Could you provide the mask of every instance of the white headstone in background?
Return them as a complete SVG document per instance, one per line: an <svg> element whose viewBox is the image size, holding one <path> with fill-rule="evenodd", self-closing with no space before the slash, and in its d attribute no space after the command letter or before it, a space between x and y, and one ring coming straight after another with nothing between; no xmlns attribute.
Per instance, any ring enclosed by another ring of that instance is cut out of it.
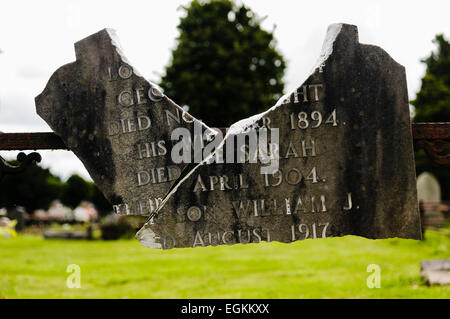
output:
<svg viewBox="0 0 450 319"><path fill-rule="evenodd" d="M427 172L423 172L418 176L417 180L417 184L418 200L426 203L430 202L437 203L441 201L441 190L440 185L437 179L431 173Z"/></svg>
<svg viewBox="0 0 450 319"><path fill-rule="evenodd" d="M431 173L427 172L423 172L418 176L417 181L417 186L418 198L419 202L426 203L441 203L441 188L439 183L437 179ZM443 213L439 211L429 210L425 210L424 215L424 220L425 226L435 226L440 225L444 222L444 218Z"/></svg>

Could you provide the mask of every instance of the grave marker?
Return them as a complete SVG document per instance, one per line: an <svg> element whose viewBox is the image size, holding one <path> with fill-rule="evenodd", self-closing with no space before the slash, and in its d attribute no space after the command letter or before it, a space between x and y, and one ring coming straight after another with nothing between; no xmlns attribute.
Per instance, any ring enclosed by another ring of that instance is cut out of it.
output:
<svg viewBox="0 0 450 319"><path fill-rule="evenodd" d="M213 133L210 129L182 109L162 93L156 85L142 77L123 55L118 41L113 30L105 29L80 41L75 44L76 61L61 67L52 76L43 92L35 98L37 112L83 163L93 180L113 206L116 213L127 215L148 215L156 209L173 182L180 176L185 163L174 163L171 159L171 131L180 126L192 132L196 123L200 132L198 136L206 131Z"/></svg>

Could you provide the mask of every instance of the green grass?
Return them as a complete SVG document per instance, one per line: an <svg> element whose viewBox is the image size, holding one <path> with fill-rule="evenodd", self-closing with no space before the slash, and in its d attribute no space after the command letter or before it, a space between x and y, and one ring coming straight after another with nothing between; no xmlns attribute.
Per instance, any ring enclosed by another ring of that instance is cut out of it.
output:
<svg viewBox="0 0 450 319"><path fill-rule="evenodd" d="M291 244L268 243L188 249L154 250L143 247L135 240L105 241L73 241L45 240L37 236L23 235L13 239L0 239L0 297L7 298L450 298L450 287L427 287L420 277L420 261L425 259L450 258L450 236L428 231L426 241L394 239L382 240L370 240L353 236L296 242ZM81 289L70 289L65 285L68 275L66 271L68 264L78 264L81 268ZM381 288L368 289L366 279L371 274L366 271L369 264L378 264L381 268Z"/></svg>

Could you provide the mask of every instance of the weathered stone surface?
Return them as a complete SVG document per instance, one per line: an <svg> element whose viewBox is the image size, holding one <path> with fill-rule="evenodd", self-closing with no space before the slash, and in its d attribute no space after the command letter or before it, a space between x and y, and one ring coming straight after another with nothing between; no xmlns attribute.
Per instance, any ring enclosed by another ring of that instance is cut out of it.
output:
<svg viewBox="0 0 450 319"><path fill-rule="evenodd" d="M154 211L174 181L179 175L185 164L175 164L171 158L171 132L178 127L185 127L192 133L195 122L202 132L209 130L205 125L192 117L167 97L162 94L155 85L142 77L133 67L122 54L113 30L105 29L80 41L75 44L76 61L63 66L53 74L43 92L35 98L37 112L62 139L84 164L95 183L114 206L115 211L120 214L147 215Z"/></svg>
<svg viewBox="0 0 450 319"><path fill-rule="evenodd" d="M279 170L272 174L261 174L262 163L204 163L188 174L165 199L156 216L150 219L136 236L143 245L154 248L192 247L266 241L290 242L303 239L353 235L375 238L401 237L417 239L421 238L405 70L378 46L359 44L357 26L337 24L329 27L321 56L312 74L295 91L281 99L275 106L263 113L234 124L225 136L225 142L262 127L279 129ZM234 148L225 143L226 153Z"/></svg>
<svg viewBox="0 0 450 319"><path fill-rule="evenodd" d="M430 203L437 204L441 203L441 189L438 181L431 173L427 172L423 172L418 176L417 181L417 190L418 198L419 202L426 203ZM425 209L422 222L426 227L431 226L440 226L444 224L445 218L443 212L437 210L433 210Z"/></svg>
<svg viewBox="0 0 450 319"><path fill-rule="evenodd" d="M428 285L450 285L450 259L439 259L435 260L429 260L421 262L421 276L424 277Z"/></svg>

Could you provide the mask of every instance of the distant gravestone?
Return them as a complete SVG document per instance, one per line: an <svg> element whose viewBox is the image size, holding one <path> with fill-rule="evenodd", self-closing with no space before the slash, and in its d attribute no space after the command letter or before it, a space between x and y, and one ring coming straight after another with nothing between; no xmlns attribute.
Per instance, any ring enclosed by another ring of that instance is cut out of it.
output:
<svg viewBox="0 0 450 319"><path fill-rule="evenodd" d="M190 116L165 96L151 83L140 77L121 54L111 30L103 30L75 44L77 61L61 68L53 75L42 94L36 98L37 111L82 161L98 186L115 207L115 211L122 214L151 215L137 237L143 245L153 248L195 247L267 241L291 242L299 240L351 235L378 238L398 237L421 239L405 70L380 48L359 43L357 28L351 25L336 24L329 27L320 58L311 75L296 89L267 111L236 123L229 128L225 137Z"/></svg>
<svg viewBox="0 0 450 319"><path fill-rule="evenodd" d="M440 185L438 181L431 173L427 172L423 172L418 176L417 181L417 188L418 198L419 202L426 204L428 203L437 204L441 203L441 189ZM425 226L434 226L443 224L445 220L443 213L439 211L426 209L424 212L424 222L423 220Z"/></svg>
<svg viewBox="0 0 450 319"><path fill-rule="evenodd" d="M25 226L26 212L24 208L24 207L19 206L15 206L10 209L8 209L7 216L9 218L17 221L15 228L16 231L20 231L24 230Z"/></svg>
<svg viewBox="0 0 450 319"><path fill-rule="evenodd" d="M250 157L246 163L227 163L202 163L173 188L154 218L150 219L136 235L143 245L154 248L193 247L254 243L276 241L288 243L299 240L351 235L378 238L398 237L419 239L421 235L406 82L404 69L379 47L359 44L357 28L351 25L337 24L329 27L320 58L311 75L293 92L282 99L268 111L232 125L225 138L222 151L228 155L229 151L239 152L236 146L238 142L252 136L277 129L279 139L271 155L278 166L273 172L262 172L268 165L250 162ZM249 149L250 142L244 146Z"/></svg>

